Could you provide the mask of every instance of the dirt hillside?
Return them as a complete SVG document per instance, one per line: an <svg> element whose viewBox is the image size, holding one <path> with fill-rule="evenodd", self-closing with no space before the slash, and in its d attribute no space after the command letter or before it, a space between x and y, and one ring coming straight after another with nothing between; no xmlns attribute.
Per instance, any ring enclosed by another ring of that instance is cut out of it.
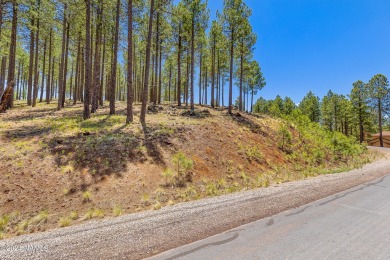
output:
<svg viewBox="0 0 390 260"><path fill-rule="evenodd" d="M50 228L71 225L93 218L111 217L142 210L158 209L180 202L258 187L265 187L272 184L296 180L324 173L352 168L369 161L372 156L368 154L349 160L308 165L304 157L292 156L292 152L281 148L280 128L285 122L265 116L253 116L235 112L233 116L227 115L226 110L217 110L206 107L196 107L196 115L191 115L187 109L169 105L151 107L147 116L147 128L143 129L138 120L140 105L135 105L135 123L125 126L125 103L117 103L118 115L108 116L108 105L100 109L87 121L82 121L82 105L70 106L58 112L55 105L39 105L34 109L21 104L4 114L0 114L0 239L20 234L45 230ZM298 138L298 131L292 126L288 126L293 140Z"/></svg>

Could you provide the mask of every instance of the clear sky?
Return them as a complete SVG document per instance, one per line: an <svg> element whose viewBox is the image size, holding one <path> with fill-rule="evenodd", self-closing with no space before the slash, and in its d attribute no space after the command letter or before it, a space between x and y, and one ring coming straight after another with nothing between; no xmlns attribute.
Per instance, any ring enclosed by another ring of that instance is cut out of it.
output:
<svg viewBox="0 0 390 260"><path fill-rule="evenodd" d="M390 77L390 0L245 0L246 4L252 9L253 13L250 19L252 26L258 37L254 58L260 62L267 84L265 88L258 94L269 100L277 95L292 97L295 102L299 102L310 89L318 96L323 97L329 89L340 94L348 94L352 87L352 83L359 79L367 82L374 74L381 73ZM210 16L214 20L216 9L222 10L223 0L209 0Z"/></svg>

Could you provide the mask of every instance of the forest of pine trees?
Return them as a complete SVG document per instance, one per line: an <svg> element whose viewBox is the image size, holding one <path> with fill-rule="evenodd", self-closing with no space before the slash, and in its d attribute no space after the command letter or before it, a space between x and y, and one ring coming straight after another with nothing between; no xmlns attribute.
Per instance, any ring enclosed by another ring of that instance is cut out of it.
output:
<svg viewBox="0 0 390 260"><path fill-rule="evenodd" d="M348 96L336 94L330 90L322 99L316 96L310 90L298 105L294 103L292 99L288 97L282 99L279 95L273 100L266 100L263 98L258 99L254 106L254 111L258 113L269 114L273 116L281 117L291 115L294 111L300 113L305 116L313 122L321 123L326 130L340 132L348 136L355 136L361 143L366 140L365 133L379 132L380 136L380 146L383 146L382 132L387 128L390 130L390 91L388 79L383 74L377 74L371 78L369 82L365 83L359 80L352 84L352 88Z"/></svg>
<svg viewBox="0 0 390 260"><path fill-rule="evenodd" d="M166 102L189 106L193 114L195 103L217 106L227 106L230 114L233 107L233 88L238 87L238 110L251 110L249 103L253 104L253 97L265 84L259 63L252 59L256 37L249 22L251 10L242 0L224 0L223 9L215 15L216 19L211 22L206 0L183 0L177 3L171 0L0 0L0 94L3 100L0 107L2 111L13 106L13 100L23 100L30 106L35 107L37 102L56 103L59 111L67 104L84 103L84 119L89 118L105 101L109 101L111 114L115 114L115 101L127 101L127 123L133 121L133 103L142 104L140 120L144 123L148 103L158 104Z"/></svg>

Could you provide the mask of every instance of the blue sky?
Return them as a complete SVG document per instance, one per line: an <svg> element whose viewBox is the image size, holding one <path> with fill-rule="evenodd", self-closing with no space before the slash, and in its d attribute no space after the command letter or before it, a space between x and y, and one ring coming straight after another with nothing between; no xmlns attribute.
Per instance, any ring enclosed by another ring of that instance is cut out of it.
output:
<svg viewBox="0 0 390 260"><path fill-rule="evenodd" d="M348 94L353 82L360 79L366 82L375 74L381 73L390 77L390 1L383 0L245 0L246 4L252 9L253 13L250 19L252 26L258 37L255 53L255 59L259 61L268 85L257 95L269 99L278 95L291 97L295 102L299 102L308 91L312 90L316 95L321 97L325 95L329 89L341 94ZM224 0L209 0L210 16L214 20L216 9L222 10Z"/></svg>

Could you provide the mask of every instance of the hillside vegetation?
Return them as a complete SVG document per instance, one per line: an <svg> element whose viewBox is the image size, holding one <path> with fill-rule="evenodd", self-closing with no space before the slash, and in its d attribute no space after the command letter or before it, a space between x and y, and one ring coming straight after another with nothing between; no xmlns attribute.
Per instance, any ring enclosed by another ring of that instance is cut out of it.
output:
<svg viewBox="0 0 390 260"><path fill-rule="evenodd" d="M190 116L190 111L173 105L152 106L149 111L147 129L142 128L140 123L125 125L125 103L117 103L117 115L107 116L108 106L104 106L90 119L82 121L82 105L71 106L57 112L55 105L38 104L35 109L16 102L16 107L0 115L0 173L2 180L0 187L0 238L75 224L91 218L111 217L142 210L158 209L175 203L287 182L327 173L332 173L358 167L374 159L375 155L367 152L364 147L356 143L354 138L349 138L340 133L327 131L298 112L294 113L284 120L268 116L234 113L230 116L224 111L201 106L195 107L195 116ZM135 104L135 115L139 114L140 106Z"/></svg>

